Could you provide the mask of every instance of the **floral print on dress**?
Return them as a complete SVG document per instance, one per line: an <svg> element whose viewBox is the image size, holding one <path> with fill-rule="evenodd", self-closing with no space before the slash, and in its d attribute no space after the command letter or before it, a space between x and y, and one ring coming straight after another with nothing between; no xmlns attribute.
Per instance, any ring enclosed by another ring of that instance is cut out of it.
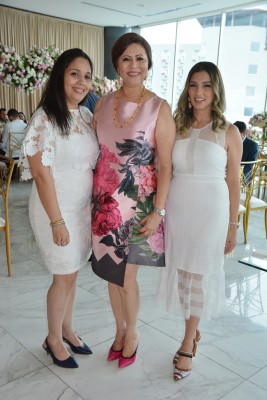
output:
<svg viewBox="0 0 267 400"><path fill-rule="evenodd" d="M118 150L118 156L110 151L104 144L100 145L100 158L95 171L94 180L93 208L92 213L92 229L94 235L102 237L100 243L104 244L109 247L113 247L117 257L126 263L132 245L135 252L144 257L150 257L155 260L159 259L164 254L164 245L163 224L161 223L157 231L154 235L148 238L139 235L140 221L154 210L154 197L157 187L157 172L155 162L155 150L145 138L145 132L139 130L137 138L131 139L123 139L123 142L116 141L116 147ZM113 196L116 191L116 196L123 195L131 199L136 206L131 207L135 210L134 217L123 222L118 203Z"/></svg>

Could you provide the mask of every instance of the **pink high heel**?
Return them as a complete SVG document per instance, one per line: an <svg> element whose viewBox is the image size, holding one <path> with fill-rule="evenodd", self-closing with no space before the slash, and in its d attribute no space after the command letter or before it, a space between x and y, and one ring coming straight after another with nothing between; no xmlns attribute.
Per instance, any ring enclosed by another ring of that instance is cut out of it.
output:
<svg viewBox="0 0 267 400"><path fill-rule="evenodd" d="M109 350L109 351L107 359L108 361L112 361L120 358L122 353L122 349L118 351L113 350L113 344Z"/></svg>
<svg viewBox="0 0 267 400"><path fill-rule="evenodd" d="M123 368L130 365L134 363L136 359L138 344L136 348L136 349L132 356L128 357L124 357L121 352L121 356L119 358L119 362L118 366L119 368Z"/></svg>

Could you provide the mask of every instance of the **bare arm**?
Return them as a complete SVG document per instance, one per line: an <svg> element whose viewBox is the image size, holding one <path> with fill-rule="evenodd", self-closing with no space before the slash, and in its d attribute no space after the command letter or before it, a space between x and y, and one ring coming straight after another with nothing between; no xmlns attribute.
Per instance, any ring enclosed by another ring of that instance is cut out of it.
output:
<svg viewBox="0 0 267 400"><path fill-rule="evenodd" d="M50 173L50 168L43 165L41 161L42 153L38 152L33 156L28 156L28 160L31 171L32 177L34 178L40 199L43 206L51 222L57 221L63 219L59 208L54 183ZM69 243L69 234L67 229L65 225L60 226L52 227L52 231L54 243L60 246L64 243L67 244Z"/></svg>
<svg viewBox="0 0 267 400"><path fill-rule="evenodd" d="M240 164L242 156L242 140L240 134L238 130L234 125L230 125L227 132L226 137L227 163L227 168L226 183L227 183L229 192L230 210L229 209L230 214L229 221L232 222L238 222L238 216L240 200ZM233 224L230 224L226 241L225 250L225 254L230 253L234 248L236 244L236 240L237 226Z"/></svg>
<svg viewBox="0 0 267 400"><path fill-rule="evenodd" d="M158 167L158 179L157 192L155 200L155 207L160 208L165 208L166 201L172 176L172 151L175 140L176 130L174 120L172 116L170 108L166 101L164 101L161 106L157 122L155 134L156 142L156 148ZM142 228L140 229L140 233L145 236L152 234L157 229L162 218L157 212L153 212L141 221Z"/></svg>

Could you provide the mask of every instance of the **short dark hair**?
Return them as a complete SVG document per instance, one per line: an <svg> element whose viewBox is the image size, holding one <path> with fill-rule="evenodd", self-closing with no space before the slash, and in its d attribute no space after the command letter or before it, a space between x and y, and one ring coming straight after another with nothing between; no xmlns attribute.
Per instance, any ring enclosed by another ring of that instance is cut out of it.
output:
<svg viewBox="0 0 267 400"><path fill-rule="evenodd" d="M2 111L6 111L6 108L0 108L0 114Z"/></svg>
<svg viewBox="0 0 267 400"><path fill-rule="evenodd" d="M152 52L150 44L143 37L138 34L133 32L130 32L123 35L117 39L113 45L111 53L112 61L115 70L117 71L118 60L119 58L130 45L135 43L141 45L144 49L146 53L148 60L148 68L149 70L152 66Z"/></svg>
<svg viewBox="0 0 267 400"><path fill-rule="evenodd" d="M91 75L93 72L93 65L89 56L79 48L73 48L63 52L55 62L51 72L51 74L45 86L44 92L38 106L43 108L49 119L52 123L58 126L62 135L65 136L69 134L71 114L68 109L65 97L64 84L64 75L65 71L71 62L72 62L77 58L83 58L89 62L91 70Z"/></svg>
<svg viewBox="0 0 267 400"><path fill-rule="evenodd" d="M18 118L19 116L19 114L17 110L15 109L9 109L7 113L7 116L10 117Z"/></svg>
<svg viewBox="0 0 267 400"><path fill-rule="evenodd" d="M247 129L247 128L246 124L242 121L238 121L234 122L234 124L238 129L240 133L244 133Z"/></svg>

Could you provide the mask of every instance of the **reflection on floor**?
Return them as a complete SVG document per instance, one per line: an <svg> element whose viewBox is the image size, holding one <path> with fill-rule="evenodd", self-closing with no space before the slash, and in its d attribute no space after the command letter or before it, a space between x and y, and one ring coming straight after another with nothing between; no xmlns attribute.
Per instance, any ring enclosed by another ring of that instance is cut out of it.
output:
<svg viewBox="0 0 267 400"><path fill-rule="evenodd" d="M227 308L226 315L201 325L202 336L194 362L192 375L179 383L172 380L172 357L179 346L183 333L183 323L177 312L169 313L156 303L155 296L158 274L158 269L141 266L139 276L141 299L139 326L141 337L137 360L132 366L119 371L116 361L107 363L106 356L112 341L115 328L109 304L106 283L93 274L89 264L81 270L78 281L77 302L74 324L78 332L94 351L92 356L76 356L81 366L76 370L65 370L54 365L41 347L46 334L46 294L51 278L41 260L29 223L27 210L30 184L12 181L10 199L13 270L13 277L8 279L4 243L4 235L0 234L0 398L7 400L72 400L85 399L100 400L104 399L155 400L175 399L196 400L266 400L267 396L267 273L239 263L237 259L250 253L253 246L263 249L267 247L262 212L253 212L249 226L249 246L243 246L242 228L239 233L237 250L232 258L227 258L225 263Z"/></svg>

